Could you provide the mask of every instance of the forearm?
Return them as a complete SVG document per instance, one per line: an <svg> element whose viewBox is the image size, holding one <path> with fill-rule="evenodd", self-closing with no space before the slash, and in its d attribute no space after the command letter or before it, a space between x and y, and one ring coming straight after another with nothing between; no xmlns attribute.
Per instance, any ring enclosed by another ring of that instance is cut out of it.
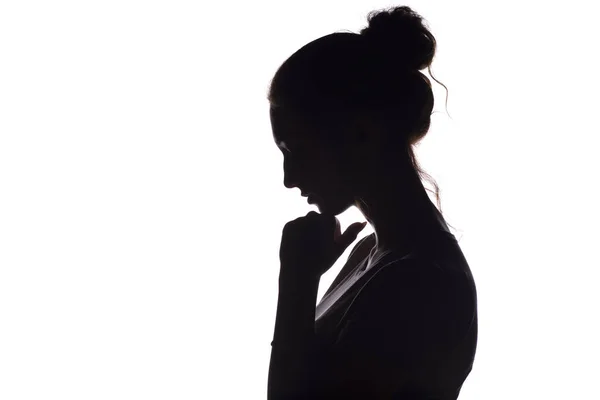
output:
<svg viewBox="0 0 600 400"><path fill-rule="evenodd" d="M310 372L314 354L315 335L314 330L315 310L319 278L294 277L287 275L282 267L279 282L279 292L274 334L272 345L268 382L268 400L299 398L309 390L310 382Z"/></svg>

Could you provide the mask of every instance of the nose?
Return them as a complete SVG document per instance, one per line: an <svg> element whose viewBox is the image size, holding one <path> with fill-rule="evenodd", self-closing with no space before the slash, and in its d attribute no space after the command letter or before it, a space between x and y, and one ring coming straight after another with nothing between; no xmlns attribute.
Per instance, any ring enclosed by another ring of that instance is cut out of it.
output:
<svg viewBox="0 0 600 400"><path fill-rule="evenodd" d="M290 160L284 159L283 167L284 175L284 182L283 182L285 187L291 189L295 187L298 187L298 183L296 179L296 173L290 164Z"/></svg>
<svg viewBox="0 0 600 400"><path fill-rule="evenodd" d="M292 188L298 187L298 185L297 183L292 181L289 177L289 174L285 174L284 181L284 186L289 189L293 189Z"/></svg>

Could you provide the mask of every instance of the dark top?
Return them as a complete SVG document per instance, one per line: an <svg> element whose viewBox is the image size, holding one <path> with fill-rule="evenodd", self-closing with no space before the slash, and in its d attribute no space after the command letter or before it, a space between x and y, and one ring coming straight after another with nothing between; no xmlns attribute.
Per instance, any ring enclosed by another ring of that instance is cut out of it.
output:
<svg viewBox="0 0 600 400"><path fill-rule="evenodd" d="M449 231L439 230L426 245L404 256L390 252L370 263L369 256L361 262L342 280L334 283L316 307L315 318L316 349L311 373L314 387L326 387L326 383L359 380L366 382L363 386L371 395L364 397L355 391L344 398L377 398L371 391L379 389L384 393L396 393L396 399L423 399L456 400L462 385L472 368L476 349L478 323L476 287L469 266L454 236Z"/></svg>

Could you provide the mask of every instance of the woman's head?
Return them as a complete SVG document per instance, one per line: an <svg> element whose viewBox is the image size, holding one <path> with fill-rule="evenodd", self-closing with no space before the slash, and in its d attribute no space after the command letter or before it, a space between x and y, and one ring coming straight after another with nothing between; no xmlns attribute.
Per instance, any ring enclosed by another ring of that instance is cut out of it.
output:
<svg viewBox="0 0 600 400"><path fill-rule="evenodd" d="M304 192L312 193L337 215L355 203L359 191L375 179L381 184L386 175L420 181L420 175L429 176L420 169L411 148L428 132L434 101L430 80L418 71L429 67L435 54L436 40L424 25L422 18L408 7L396 7L391 10L371 13L368 18L369 25L357 34L349 32L337 32L318 39L301 48L282 64L272 80L268 96L274 137L284 156L285 186L298 187ZM403 182L391 182L396 186Z"/></svg>

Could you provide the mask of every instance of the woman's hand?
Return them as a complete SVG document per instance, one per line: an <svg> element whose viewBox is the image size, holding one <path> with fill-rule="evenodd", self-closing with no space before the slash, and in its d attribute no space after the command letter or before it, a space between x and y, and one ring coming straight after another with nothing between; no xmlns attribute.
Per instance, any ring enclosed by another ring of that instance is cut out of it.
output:
<svg viewBox="0 0 600 400"><path fill-rule="evenodd" d="M358 222L351 224L342 235L339 221L334 215L323 215L311 210L307 215L288 222L283 229L280 251L280 259L282 272L293 277L318 278L323 274L328 271L349 245L353 243L360 232L366 226L366 222L362 223Z"/></svg>

